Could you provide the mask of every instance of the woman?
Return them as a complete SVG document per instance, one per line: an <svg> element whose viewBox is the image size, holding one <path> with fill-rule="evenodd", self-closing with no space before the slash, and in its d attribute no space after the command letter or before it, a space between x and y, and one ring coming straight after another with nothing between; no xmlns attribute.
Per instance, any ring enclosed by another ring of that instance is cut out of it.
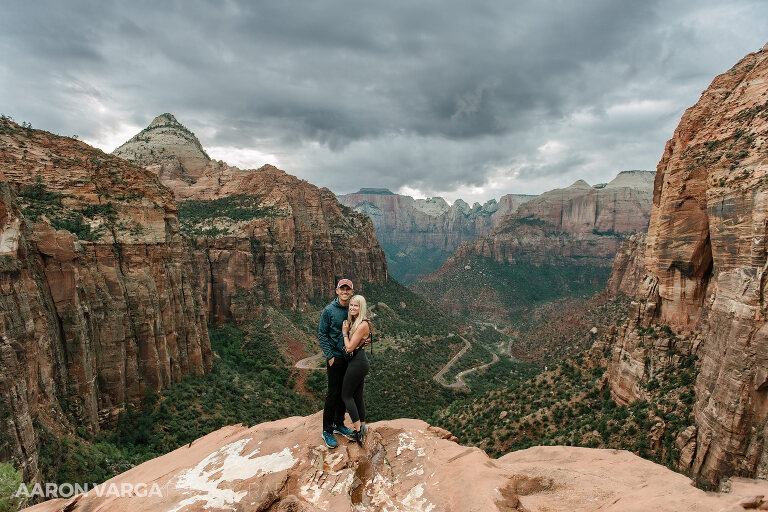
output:
<svg viewBox="0 0 768 512"><path fill-rule="evenodd" d="M371 330L370 321L367 316L367 304L365 298L360 295L355 295L350 300L348 308L348 319L343 322L342 330L346 352L350 355L342 386L342 399L353 423L356 439L359 445L363 446L367 433L368 428L365 422L365 408L363 400L363 390L364 380L370 369L369 363L365 353L364 346L371 337Z"/></svg>

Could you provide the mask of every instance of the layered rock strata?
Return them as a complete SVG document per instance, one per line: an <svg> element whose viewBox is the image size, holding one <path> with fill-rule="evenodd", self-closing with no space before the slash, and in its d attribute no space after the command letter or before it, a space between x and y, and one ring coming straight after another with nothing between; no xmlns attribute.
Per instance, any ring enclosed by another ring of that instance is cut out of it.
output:
<svg viewBox="0 0 768 512"><path fill-rule="evenodd" d="M322 421L320 413L306 418L294 417L247 428L241 425L225 427L171 453L142 464L88 492L68 499L55 499L28 509L32 512L73 512L91 510L129 511L258 510L306 512L329 511L454 511L476 510L505 512L536 510L565 511L699 511L755 509L763 505L768 486L764 481L733 479L728 493L707 493L690 485L690 479L625 451L564 447L534 447L491 460L478 448L463 447L451 440L450 433L417 420L394 420L373 423L364 448L342 439L340 447L331 451L317 441ZM471 485L467 485L467 475L471 475Z"/></svg>
<svg viewBox="0 0 768 512"><path fill-rule="evenodd" d="M265 301L284 308L302 307L312 298L331 296L339 277L348 277L358 284L362 281L379 281L387 279L386 261L369 219L341 205L327 188L320 189L268 164L258 169L243 170L208 158L198 140L170 114L164 114L154 120L148 127L114 152L121 157L141 163L171 189L179 203L182 231L193 240L195 258L201 270L200 283L211 319L215 321L239 320L255 302Z"/></svg>
<svg viewBox="0 0 768 512"><path fill-rule="evenodd" d="M79 425L92 432L113 419L127 403L140 401L148 390L157 390L190 373L202 374L211 368L211 353L207 333L206 314L192 261L186 259L173 196L150 172L74 140L22 127L3 117L0 124L0 332L0 460L10 460L23 470L25 481L37 479L36 435L32 424L41 423L60 433Z"/></svg>
<svg viewBox="0 0 768 512"><path fill-rule="evenodd" d="M667 350L667 346L642 346L637 337L647 327L666 326L673 342L690 345L682 348L698 356L698 375L695 385L695 425L680 434L681 467L710 482L732 474L768 476L768 341L768 323L766 319L766 270L768 266L768 144L768 45L760 52L749 54L732 68L716 78L694 106L686 110L672 138L667 142L655 179L653 206L645 251L643 279L638 283L636 310L615 341L610 380L614 396L623 403L642 397L642 386L637 385L647 373L647 362Z"/></svg>
<svg viewBox="0 0 768 512"><path fill-rule="evenodd" d="M568 187L548 191L520 206L515 215L520 218L535 218L546 222L562 231L570 233L588 233L593 232L604 233L627 234L647 231L651 208L654 175L654 171L622 171L609 184L592 186L580 179Z"/></svg>
<svg viewBox="0 0 768 512"><path fill-rule="evenodd" d="M488 234L458 248L452 259L460 260L472 254L480 255L502 263L530 262L535 264L611 266L622 236L646 230L651 207L651 190L650 185L653 173L646 171L624 171L608 184L595 189L581 180L566 188L549 191L520 205L515 214L501 219L497 227Z"/></svg>

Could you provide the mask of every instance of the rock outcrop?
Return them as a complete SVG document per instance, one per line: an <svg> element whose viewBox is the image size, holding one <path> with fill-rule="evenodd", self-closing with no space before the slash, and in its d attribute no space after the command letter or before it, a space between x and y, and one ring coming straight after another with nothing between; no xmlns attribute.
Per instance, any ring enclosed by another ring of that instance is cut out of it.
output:
<svg viewBox="0 0 768 512"><path fill-rule="evenodd" d="M293 417L248 428L240 425L225 427L171 453L142 464L88 492L66 499L55 499L27 509L31 512L72 512L92 510L128 511L255 510L307 512L326 511L401 511L408 512L484 510L504 512L534 510L569 511L692 511L741 510L762 506L768 487L765 481L733 479L728 493L707 493L692 486L688 478L624 451L555 446L538 447L511 453L493 461L481 450L456 444L447 432L418 420L396 420L374 423L364 448L342 439L340 447L330 452L319 440L321 413L306 418Z"/></svg>
<svg viewBox="0 0 768 512"><path fill-rule="evenodd" d="M138 403L148 390L158 390L188 374L201 374L211 369L211 352L207 332L206 316L193 262L187 257L177 218L177 206L170 191L150 172L72 139L22 127L5 118L0 119L0 460L11 460L29 482L38 479L36 423L60 433L79 427L91 432L112 421L127 403Z"/></svg>
<svg viewBox="0 0 768 512"><path fill-rule="evenodd" d="M616 338L613 348L613 361L609 373L612 392L619 401L627 402L643 397L642 385L654 360L666 358L665 353L696 354L698 373L695 383L695 425L679 434L680 466L706 481L716 482L726 474L768 476L768 326L765 297L768 260L768 157L765 150L768 131L768 45L761 51L748 55L732 68L715 79L696 104L685 112L671 139L667 143L656 174L652 212L645 251L643 277L637 284L635 311ZM642 342L642 332L662 327L669 333L650 344Z"/></svg>
<svg viewBox="0 0 768 512"><path fill-rule="evenodd" d="M356 282L386 280L388 273L384 254L378 243L370 220L340 204L328 189L320 189L270 165L253 170L243 170L209 158L196 137L167 113L153 120L149 127L115 150L115 154L143 165L158 176L163 184L170 188L178 201L182 231L193 239L195 259L200 269L200 284L211 319L215 321L238 320L257 302L264 301L286 308L300 307L313 298L331 296L339 277L350 277Z"/></svg>
<svg viewBox="0 0 768 512"><path fill-rule="evenodd" d="M439 267L461 243L473 241L477 236L489 233L506 215L513 214L520 205L535 196L515 194L504 195L499 202L491 200L482 205L476 203L472 206L459 199L450 205L441 197L418 199L394 193L386 189L364 189L356 193L337 196L341 203L369 216L373 222L377 238L385 249L393 276L406 283L414 281Z"/></svg>

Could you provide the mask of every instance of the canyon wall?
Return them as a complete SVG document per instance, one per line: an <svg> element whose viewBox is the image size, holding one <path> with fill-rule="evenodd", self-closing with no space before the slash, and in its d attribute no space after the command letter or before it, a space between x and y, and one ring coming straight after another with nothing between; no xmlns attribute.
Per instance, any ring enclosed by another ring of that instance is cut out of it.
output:
<svg viewBox="0 0 768 512"><path fill-rule="evenodd" d="M450 205L441 197L418 199L394 193L386 189L362 189L356 193L337 196L340 202L356 211L367 215L372 219L377 237L385 250L393 276L404 282L413 282L439 267L462 242L472 242L477 236L489 233L506 215L513 214L520 205L534 197L520 194L507 194L498 201L491 200L482 205L476 203L472 206L459 199Z"/></svg>
<svg viewBox="0 0 768 512"><path fill-rule="evenodd" d="M284 308L302 307L312 298L332 297L337 279L348 276L358 285L362 280L379 281L387 279L387 266L383 251L379 245L370 219L343 206L328 189L321 189L269 165L256 169L244 170L210 159L195 136L168 113L159 116L144 130L116 150L113 154L139 163L158 176L163 184L170 188L179 202L179 215L183 233L192 239L194 257L201 271L199 277L205 303L213 321L239 320L256 302L265 301Z"/></svg>
<svg viewBox="0 0 768 512"><path fill-rule="evenodd" d="M609 379L614 397L623 404L643 397L644 383L653 372L654 361L668 365L670 358L696 356L698 373L695 383L695 423L679 435L679 467L706 481L716 482L724 475L751 475L768 478L768 339L768 327L766 307L768 252L768 45L761 51L748 55L727 72L715 78L696 104L687 110L664 150L655 179L652 215L645 249L639 243L635 250L644 251L642 278L636 284L636 300L633 313L614 340ZM648 340L648 331L667 333Z"/></svg>
<svg viewBox="0 0 768 512"><path fill-rule="evenodd" d="M651 208L653 172L643 171L624 171L608 184L591 187L581 179L567 188L548 191L520 205L513 215L504 216L489 234L459 246L449 262L462 260L472 255L479 255L504 264L526 263L554 265L576 265L611 266L622 238L628 234L646 231Z"/></svg>
<svg viewBox="0 0 768 512"><path fill-rule="evenodd" d="M77 426L94 433L104 424L112 422L127 403L138 403L148 390L158 390L187 374L201 374L211 369L211 352L207 333L206 314L193 261L186 257L173 196L152 173L72 139L22 127L3 117L0 126L0 345L0 460L10 460L23 471L26 482L38 479L36 426L40 425L57 433L70 432Z"/></svg>

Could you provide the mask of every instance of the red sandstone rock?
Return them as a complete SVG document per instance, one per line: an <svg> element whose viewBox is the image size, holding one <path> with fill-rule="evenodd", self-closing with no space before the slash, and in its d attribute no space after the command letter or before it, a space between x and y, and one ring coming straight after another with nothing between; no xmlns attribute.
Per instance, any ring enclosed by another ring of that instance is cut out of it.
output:
<svg viewBox="0 0 768 512"><path fill-rule="evenodd" d="M627 239L622 241L616 254L610 276L606 288L608 295L615 298L618 294L635 295L639 283L645 275L645 258L646 235L642 233L637 233Z"/></svg>
<svg viewBox="0 0 768 512"><path fill-rule="evenodd" d="M116 155L142 163L173 191L177 200L213 200L245 194L258 198L258 206L270 214L244 221L220 218L202 226L218 228L225 233L216 235L194 235L194 259L200 270L200 284L210 317L213 321L240 320L255 302L266 301L285 308L295 308L306 304L311 298L332 296L337 281L342 276L351 278L358 286L362 280L377 281L388 279L385 256L377 241L371 221L365 216L345 208L327 188L320 189L268 164L258 169L243 170L208 158L196 137L167 113L154 120L148 127L115 151Z"/></svg>
<svg viewBox="0 0 768 512"><path fill-rule="evenodd" d="M613 396L622 403L643 397L641 382L646 358L653 364L667 347L642 347L637 328L659 323L668 325L675 331L692 331L681 352L698 354L700 369L696 383L696 443L686 442L683 465L701 478L715 482L723 476L737 474L766 477L768 401L765 370L768 366L768 326L765 303L768 256L768 157L766 150L768 130L768 52L764 50L748 55L727 72L715 78L696 104L685 112L672 138L667 143L656 174L653 207L645 252L645 276L638 285L635 311L617 338L609 371Z"/></svg>
<svg viewBox="0 0 768 512"><path fill-rule="evenodd" d="M374 423L364 449L341 438L339 448L330 452L320 441L321 412L307 418L293 417L248 428L240 425L225 427L173 452L140 465L104 483L101 497L94 491L68 499L53 500L28 509L34 512L73 512L90 510L129 511L257 510L342 511L348 510L428 512L447 511L597 511L714 511L739 503L755 503L755 497L768 492L766 481L736 480L727 494L707 493L694 487L686 477L625 451L549 446L517 451L492 461L478 448L465 447L444 439L423 421L403 419ZM133 488L140 483L157 484L163 496L116 496L124 483ZM110 487L118 491L108 496Z"/></svg>
<svg viewBox="0 0 768 512"><path fill-rule="evenodd" d="M203 373L211 368L211 354L201 293L185 260L173 197L152 173L71 139L21 127L5 119L0 122L0 357L0 432L11 441L0 446L0 460L12 460L28 481L37 479L37 455L32 420L54 427L58 432L80 426L95 433L103 423L111 422L127 403L141 401L147 389L158 390L189 373ZM91 226L85 240L66 230L55 230L50 224L77 217ZM33 208L45 208L37 223L31 222ZM48 195L28 193L33 188ZM19 205L28 208L23 217Z"/></svg>

